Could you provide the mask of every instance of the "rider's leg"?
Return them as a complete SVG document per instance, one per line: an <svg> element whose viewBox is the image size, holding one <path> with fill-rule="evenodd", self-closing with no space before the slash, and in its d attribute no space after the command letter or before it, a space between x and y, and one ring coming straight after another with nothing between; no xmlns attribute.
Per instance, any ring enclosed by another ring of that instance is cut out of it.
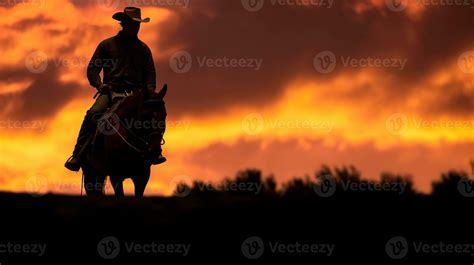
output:
<svg viewBox="0 0 474 265"><path fill-rule="evenodd" d="M109 99L108 95L100 95L97 99L93 105L87 112L78 135L77 142L74 149L73 154L68 160L65 165L65 167L72 171L78 171L80 168L80 163L81 153L90 137L94 134L96 127L96 122L99 117L107 108L109 104Z"/></svg>
<svg viewBox="0 0 474 265"><path fill-rule="evenodd" d="M75 148L73 154L75 156L81 155L79 153L84 145L93 133L95 132L97 119L99 119L103 112L105 112L108 106L109 102L109 97L106 95L100 95L92 106L87 112L80 130Z"/></svg>

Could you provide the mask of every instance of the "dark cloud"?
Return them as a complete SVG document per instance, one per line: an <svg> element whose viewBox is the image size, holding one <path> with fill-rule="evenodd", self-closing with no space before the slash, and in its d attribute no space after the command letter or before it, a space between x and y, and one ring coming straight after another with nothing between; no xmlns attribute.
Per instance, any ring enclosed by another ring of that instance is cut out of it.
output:
<svg viewBox="0 0 474 265"><path fill-rule="evenodd" d="M38 74L30 73L27 69L19 68L5 70L0 72L0 79L9 82L15 82L33 79L32 84L23 91L8 94L0 95L0 113L2 113L2 119L18 119L22 120L43 119L49 119L55 114L66 104L76 96L84 93L79 84L75 82L63 82L59 80L59 68L55 66L53 61L50 61L45 72Z"/></svg>
<svg viewBox="0 0 474 265"><path fill-rule="evenodd" d="M93 6L98 5L96 4L100 1L81 0L68 0L75 6L81 8ZM109 1L105 0L102 2L106 3L111 2L113 1Z"/></svg>
<svg viewBox="0 0 474 265"><path fill-rule="evenodd" d="M12 25L10 27L16 30L23 31L24 31L33 27L35 27L48 24L55 22L53 19L45 17L46 16L40 15L39 16L32 18L23 19L16 22Z"/></svg>
<svg viewBox="0 0 474 265"><path fill-rule="evenodd" d="M452 65L462 51L469 48L469 44L474 42L472 10L468 7L429 6L420 16L413 18L406 12L392 12L388 10L373 8L361 13L354 12L353 6L362 1L336 1L333 8L272 6L269 1L261 11L253 13L245 10L239 1L224 1L202 0L192 2L187 9L175 8L176 16L159 25L160 43L156 46L156 51L186 50L194 57L194 65L190 72L185 74L176 74L171 70L167 59L158 62L159 81L170 83L170 106L175 113L189 113L216 112L227 106L264 104L275 99L290 82L296 79L304 79L324 82L346 72L361 70L338 67L334 73L327 75L318 74L313 68L313 57L320 51L331 50L336 56L398 58L407 59L406 68L402 71L395 69L379 69L381 77L386 75L390 90L378 92L386 94L387 101L392 101L397 95L417 92L409 89L415 84L423 83L426 77L434 71ZM222 68L200 68L196 59L197 56L212 58L252 58L263 59L263 65L259 71L243 68L238 69ZM366 97L362 91L359 96Z"/></svg>
<svg viewBox="0 0 474 265"><path fill-rule="evenodd" d="M461 117L468 118L473 115L474 109L474 98L473 93L464 88L464 83L458 82L451 82L441 87L433 97L426 102L424 110L426 114L437 115L441 115L446 113L450 113L456 115L456 117Z"/></svg>
<svg viewBox="0 0 474 265"><path fill-rule="evenodd" d="M353 0L335 1L332 8L309 6L274 6L267 0L263 9L257 12L249 12L244 9L241 1L195 0L186 8L178 6L167 6L175 14L160 24L144 24L143 28L156 26L159 41L154 48L158 53L185 50L193 56L193 66L187 74L177 74L169 67L169 59L155 54L158 73L158 83L169 83L168 107L174 115L205 114L215 113L229 107L265 105L278 98L294 80L311 80L319 83L329 81L340 75L357 72L361 70L342 67L341 56L356 58L398 58L408 60L405 69L378 69L378 77L384 79L385 90L375 87L377 82L369 83L343 95L339 94L336 89L331 97L334 101L343 100L388 106L397 104L410 95L415 95L426 80L436 70L451 67L461 53L472 48L474 42L472 9L465 6L430 6L414 17L407 12L392 12L385 8L374 7L369 1ZM262 67L257 71L253 68L218 68L200 67L198 58L205 58L248 58L262 60ZM466 93L458 93L442 102L429 102L430 112L441 111L449 114L470 113L468 107L473 99ZM333 73L325 75L315 71L313 67L313 57L324 50L331 50L338 58L338 65ZM57 50L60 54L72 52L87 32L102 32L99 26L90 26L86 28L79 28L67 44ZM111 16L115 9L104 8L98 1L70 0L78 8L94 7ZM32 27L34 18L20 21L19 28ZM365 4L365 11L356 12L353 6ZM50 23L47 18L39 17L37 23ZM144 17L151 7L142 6ZM66 33L52 30L51 36ZM117 10L122 8L126 1L120 1Z"/></svg>

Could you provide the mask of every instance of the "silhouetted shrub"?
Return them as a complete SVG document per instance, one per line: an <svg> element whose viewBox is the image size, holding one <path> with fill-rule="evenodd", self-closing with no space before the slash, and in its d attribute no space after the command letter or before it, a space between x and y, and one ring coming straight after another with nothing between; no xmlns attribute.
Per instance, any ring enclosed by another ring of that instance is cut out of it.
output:
<svg viewBox="0 0 474 265"><path fill-rule="evenodd" d="M176 189L175 195L189 194L201 196L204 195L232 195L259 196L263 195L270 196L281 196L293 198L311 198L318 197L315 191L316 187L320 187L322 178L331 179L336 186L336 194L371 196L375 193L390 194L399 196L412 195L421 195L415 189L412 176L395 174L387 172L382 173L379 181L365 180L361 179L361 173L353 166L348 166L336 167L333 169L326 165L322 165L320 169L316 171L313 180L309 176L303 177L296 177L286 183L282 183L282 187L279 191L275 177L271 175L263 179L261 170L255 169L248 169L238 172L233 179L227 178L218 184L207 183L200 181L196 181L190 186L184 183L179 183ZM469 181L468 173L455 171L451 171L442 174L440 181L436 181L432 183L432 194L435 196L460 196L460 181ZM403 184L403 190L392 191L388 192L385 190L371 190L367 191L349 188L350 185L371 186L377 185L386 187L395 184ZM470 163L474 168L474 162Z"/></svg>
<svg viewBox="0 0 474 265"><path fill-rule="evenodd" d="M460 185L459 187L461 181L469 181L469 177L467 173L463 172L454 171L450 171L442 174L440 181L436 181L432 183L432 195L437 197L440 196L447 197L445 196L454 197L461 197L460 189L459 191Z"/></svg>

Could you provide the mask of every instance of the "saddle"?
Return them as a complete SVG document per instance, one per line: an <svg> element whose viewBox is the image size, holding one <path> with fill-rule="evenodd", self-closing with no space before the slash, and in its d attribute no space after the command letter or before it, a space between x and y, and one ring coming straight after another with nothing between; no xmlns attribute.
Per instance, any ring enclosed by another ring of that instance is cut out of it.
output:
<svg viewBox="0 0 474 265"><path fill-rule="evenodd" d="M106 136L109 135L116 134L132 149L142 154L147 151L149 147L147 142L142 138L134 133L128 128L124 125L116 113L119 108L124 100L129 96L133 95L133 92L123 92L125 93L112 92L110 95L112 104L97 121L97 129L92 140L92 145L97 148L97 137L101 134ZM119 132L119 128L123 126L128 133L131 138L127 138Z"/></svg>
<svg viewBox="0 0 474 265"><path fill-rule="evenodd" d="M118 92L112 91L108 94L109 98L109 107L102 115L97 121L98 125L103 124L103 123L108 121L113 116L120 105L126 97L133 95L133 91L127 92Z"/></svg>

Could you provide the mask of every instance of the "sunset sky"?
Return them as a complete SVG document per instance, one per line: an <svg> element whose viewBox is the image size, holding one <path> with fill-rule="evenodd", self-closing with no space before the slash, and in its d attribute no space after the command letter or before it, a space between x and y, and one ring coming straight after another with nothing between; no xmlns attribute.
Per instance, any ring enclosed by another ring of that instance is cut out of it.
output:
<svg viewBox="0 0 474 265"><path fill-rule="evenodd" d="M169 90L166 100L169 115L164 152L169 162L154 168L146 195L170 195L177 179L218 181L246 168L261 168L265 175L274 174L281 183L295 176L312 175L323 163L332 166L355 165L366 179L378 179L381 172L411 174L418 190L429 192L431 182L450 169L470 171L469 162L474 156L474 6L450 6L427 2L408 0L399 6L390 0L291 1L215 0L126 1L98 0L19 0L0 2L1 43L3 54L0 59L0 191L28 192L39 181L46 191L76 194L80 192L81 173L69 173L62 165L71 153L85 112L93 102L94 89L89 86L85 73L88 61L100 41L115 35L121 27L111 16L130 4L142 7L142 17L151 17L151 22L143 25L139 37L152 49L160 87L167 82Z"/></svg>

